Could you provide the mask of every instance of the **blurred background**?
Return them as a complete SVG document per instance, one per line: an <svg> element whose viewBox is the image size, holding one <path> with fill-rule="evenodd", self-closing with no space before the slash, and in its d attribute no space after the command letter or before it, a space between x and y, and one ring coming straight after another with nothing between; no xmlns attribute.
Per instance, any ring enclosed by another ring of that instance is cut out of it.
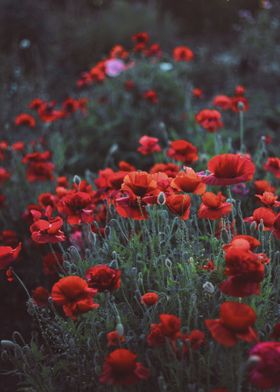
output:
<svg viewBox="0 0 280 392"><path fill-rule="evenodd" d="M83 72L105 57L114 45L119 44L132 49L131 36L140 31L148 31L152 42L158 42L164 51L171 53L174 46L187 45L195 52L195 62L188 75L193 85L202 88L206 99L210 101L215 94L232 94L235 84L244 84L248 91L250 110L248 114L250 124L249 137L255 139L268 130L277 135L280 129L280 100L278 90L280 80L280 0L274 0L80 0L0 0L0 139L15 141L29 137L23 132L19 134L14 125L14 116L25 111L29 102L36 97L60 102L78 93L76 81ZM0 289L0 312L8 316L1 318L0 339L9 339L13 330L18 330L28 337L30 330L30 321L25 308L25 298L20 287L16 289L12 300L9 284L1 276ZM84 164L85 146L81 145L81 153L66 169L68 173L79 174L92 163L91 169L96 171L95 162L99 163L95 155L90 162L93 144L97 151L96 140L85 139L89 151ZM4 391L15 391L14 380L5 378ZM88 129L92 126L90 122L78 126L89 137ZM57 149L56 168L63 161L62 152ZM101 134L104 130L93 114L90 118L99 126ZM52 144L61 146L60 139L54 139ZM107 91L110 95L112 85L108 82ZM173 107L179 106L174 94ZM172 81L168 80L170 90L173 91ZM61 167L60 175L64 173L65 167ZM103 151L108 150L108 140ZM101 145L99 154L104 155ZM121 121L118 129L124 128Z"/></svg>

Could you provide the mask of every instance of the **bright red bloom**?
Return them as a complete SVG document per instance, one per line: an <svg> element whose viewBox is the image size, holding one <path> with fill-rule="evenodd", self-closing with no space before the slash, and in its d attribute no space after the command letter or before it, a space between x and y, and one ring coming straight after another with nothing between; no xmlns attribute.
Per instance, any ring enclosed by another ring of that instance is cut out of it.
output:
<svg viewBox="0 0 280 392"><path fill-rule="evenodd" d="M201 98L203 95L203 91L199 88L194 88L192 91L193 96L197 98Z"/></svg>
<svg viewBox="0 0 280 392"><path fill-rule="evenodd" d="M15 119L15 125L18 126L27 126L31 128L34 128L36 124L34 117L32 115L25 113L21 113L23 114L19 114Z"/></svg>
<svg viewBox="0 0 280 392"><path fill-rule="evenodd" d="M228 215L232 210L232 204L224 201L227 199L225 198L220 191L217 195L211 192L207 192L202 195L202 203L198 211L198 217L201 219L206 219L215 220L219 219L224 216Z"/></svg>
<svg viewBox="0 0 280 392"><path fill-rule="evenodd" d="M46 275L52 276L57 275L57 274L59 271L59 267L62 266L63 262L63 258L61 253L54 253L56 254L51 253L47 253L44 257L43 255L43 273Z"/></svg>
<svg viewBox="0 0 280 392"><path fill-rule="evenodd" d="M102 373L99 379L100 382L104 384L115 385L130 385L149 378L150 374L149 370L140 363L136 361L137 356L129 350L125 349L116 349L108 355L104 363Z"/></svg>
<svg viewBox="0 0 280 392"><path fill-rule="evenodd" d="M58 305L63 307L63 310L66 316L72 318L74 321L78 315L99 307L99 305L93 302L93 297L98 291L90 288L85 280L77 276L68 276L60 279L52 288L51 297L54 303Z"/></svg>
<svg viewBox="0 0 280 392"><path fill-rule="evenodd" d="M189 217L190 213L191 199L189 195L185 194L170 194L166 199L166 204L169 210L173 213L177 215L183 220L187 220Z"/></svg>
<svg viewBox="0 0 280 392"><path fill-rule="evenodd" d="M206 185L202 182L201 178L192 168L186 167L184 171L180 171L172 181L171 183L171 187L177 191L180 192L199 194L201 194L200 195L204 193L206 189Z"/></svg>
<svg viewBox="0 0 280 392"><path fill-rule="evenodd" d="M12 263L16 260L21 250L22 246L22 245L20 242L16 248L13 248L9 246L0 246L0 270L2 270L6 268Z"/></svg>
<svg viewBox="0 0 280 392"><path fill-rule="evenodd" d="M30 230L32 234L31 237L33 241L40 244L61 242L65 241L65 235L61 229L63 225L63 221L61 217L57 217L53 218L49 217L48 220L42 219L38 219L30 226Z"/></svg>
<svg viewBox="0 0 280 392"><path fill-rule="evenodd" d="M269 157L266 162L264 166L264 169L269 172L273 174L276 178L280 178L280 158L274 157Z"/></svg>
<svg viewBox="0 0 280 392"><path fill-rule="evenodd" d="M142 171L136 171L134 172L129 172L125 177L121 189L126 192L134 199L140 198L141 199L155 191L157 187L157 183L156 182L151 175L146 172Z"/></svg>
<svg viewBox="0 0 280 392"><path fill-rule="evenodd" d="M197 148L191 143L185 140L176 140L172 142L171 141L169 148L167 152L167 156L178 161L182 162L187 165L188 165L196 161L198 158Z"/></svg>
<svg viewBox="0 0 280 392"><path fill-rule="evenodd" d="M30 102L28 106L30 109L39 110L44 103L44 101L43 100L39 98L36 98L34 99Z"/></svg>
<svg viewBox="0 0 280 392"><path fill-rule="evenodd" d="M133 35L132 37L132 41L135 43L141 43L146 44L149 40L149 34L146 32L140 32L138 33Z"/></svg>
<svg viewBox="0 0 280 392"><path fill-rule="evenodd" d="M276 218L276 213L272 210L269 208L264 207L260 207L260 208L255 209L252 216L250 217L244 218L244 221L249 223L256 222L257 226L262 222L263 226L263 230L267 231L271 229L273 225Z"/></svg>
<svg viewBox="0 0 280 392"><path fill-rule="evenodd" d="M146 304L144 305L150 306L155 305L158 301L159 297L157 293L153 292L148 292L141 296L141 303Z"/></svg>
<svg viewBox="0 0 280 392"><path fill-rule="evenodd" d="M93 206L92 199L90 194L85 192L81 192L71 191L62 198L57 204L57 208L59 213L67 217L68 224L73 225L82 223L91 223L93 220Z"/></svg>
<svg viewBox="0 0 280 392"><path fill-rule="evenodd" d="M218 107L222 109L223 110L227 110L231 109L232 103L232 99L229 97L225 95L219 95L215 97L213 101L213 105Z"/></svg>
<svg viewBox="0 0 280 392"><path fill-rule="evenodd" d="M39 116L42 121L46 123L50 123L55 121L64 117L64 112L61 110L57 110L54 108L55 104L55 102L48 103L46 102L39 108L38 113Z"/></svg>
<svg viewBox="0 0 280 392"><path fill-rule="evenodd" d="M235 88L235 93L234 91L235 96L242 96L244 95L246 90L245 91L245 87L241 85L237 85Z"/></svg>
<svg viewBox="0 0 280 392"><path fill-rule="evenodd" d="M249 374L250 382L258 388L263 389L268 389L280 387L280 342L275 342L263 342L259 343L253 347L250 351L249 362L251 358L253 364Z"/></svg>
<svg viewBox="0 0 280 392"><path fill-rule="evenodd" d="M232 111L237 112L246 111L249 109L249 105L248 101L245 97L241 97L240 96L236 97L233 97L231 100L231 107Z"/></svg>
<svg viewBox="0 0 280 392"><path fill-rule="evenodd" d="M50 151L43 152L36 152L27 154L23 157L22 162L27 165L27 177L28 181L32 182L37 181L44 181L53 179L53 175L54 165L53 163L48 161L51 157Z"/></svg>
<svg viewBox="0 0 280 392"><path fill-rule="evenodd" d="M165 173L168 177L172 177L172 178L176 177L176 176L180 169L179 168L176 164L170 163L165 163L167 164L162 163L158 163L156 164L155 164L151 167L150 172L152 174L160 172Z"/></svg>
<svg viewBox="0 0 280 392"><path fill-rule="evenodd" d="M158 96L156 92L157 91L151 90L149 90L145 92L144 91L143 98L153 104L157 104L158 102Z"/></svg>
<svg viewBox="0 0 280 392"><path fill-rule="evenodd" d="M257 194L255 195L266 207L270 207L270 208L274 207L278 207L280 206L280 202L276 200L278 200L278 196L271 192L266 192L266 191L261 195Z"/></svg>
<svg viewBox="0 0 280 392"><path fill-rule="evenodd" d="M115 58L126 59L128 57L128 53L124 48L122 45L116 45L111 49L109 57L111 58Z"/></svg>
<svg viewBox="0 0 280 392"><path fill-rule="evenodd" d="M194 57L194 55L191 49L186 46L177 46L179 47L175 47L173 51L173 59L178 62L182 61L187 62L191 61Z"/></svg>
<svg viewBox="0 0 280 392"><path fill-rule="evenodd" d="M247 250L252 250L256 248L261 245L260 241L253 237L248 235L235 235L232 239L230 243L223 246L223 248L226 252L230 247L237 247L246 251Z"/></svg>
<svg viewBox="0 0 280 392"><path fill-rule="evenodd" d="M191 348L196 350L200 348L205 342L205 333L199 330L195 329L190 332L191 333L187 335L187 340L189 340L191 347Z"/></svg>
<svg viewBox="0 0 280 392"><path fill-rule="evenodd" d="M113 291L119 288L121 283L120 278L121 274L121 270L111 268L107 265L103 264L99 264L91 267L86 271L85 276L89 286L90 287L102 292L106 290Z"/></svg>
<svg viewBox="0 0 280 392"><path fill-rule="evenodd" d="M221 284L220 289L224 294L236 297L244 297L255 294L259 294L260 288L260 283L264 277L264 266L261 256L241 247L232 246L226 250L225 261L226 259L226 266L225 273L229 278Z"/></svg>
<svg viewBox="0 0 280 392"><path fill-rule="evenodd" d="M64 114L64 116L67 116L73 113L74 113L80 109L80 105L79 101L70 97L69 98L65 100L62 104L62 110Z"/></svg>
<svg viewBox="0 0 280 392"><path fill-rule="evenodd" d="M171 314L161 314L160 316L160 320L161 330L165 337L167 337L171 339L175 339L178 335L180 331L181 327L181 322L180 318Z"/></svg>
<svg viewBox="0 0 280 392"><path fill-rule="evenodd" d="M158 143L159 139L158 138L150 137L145 135L140 138L139 142L141 146L137 149L142 155L147 155L151 154L155 152L160 152L161 150L161 148Z"/></svg>
<svg viewBox="0 0 280 392"><path fill-rule="evenodd" d="M208 164L208 170L212 173L209 175L203 175L202 178L203 182L210 185L231 185L252 180L255 172L255 166L253 162L248 158L244 156L237 154L223 154L212 157L209 161Z"/></svg>
<svg viewBox="0 0 280 392"><path fill-rule="evenodd" d="M212 320L205 320L205 324L214 339L219 343L227 347L232 347L240 340L250 343L257 340L257 335L253 328L252 328L256 320L256 315L253 309L248 305L236 302L225 302L220 307L220 318Z"/></svg>
<svg viewBox="0 0 280 392"><path fill-rule="evenodd" d="M216 132L219 128L223 127L223 125L221 113L216 110L204 109L199 112L195 117L197 122L205 129L209 132L211 133Z"/></svg>
<svg viewBox="0 0 280 392"><path fill-rule="evenodd" d="M108 347L119 346L121 345L121 343L125 342L125 337L121 335L115 330L116 331L112 331L106 334L107 341L107 345Z"/></svg>
<svg viewBox="0 0 280 392"><path fill-rule="evenodd" d="M0 168L0 184L4 183L5 182L10 179L11 175L10 174L5 168L1 167Z"/></svg>
<svg viewBox="0 0 280 392"><path fill-rule="evenodd" d="M32 297L35 302L38 306L48 306L48 302L50 295L49 291L45 288L41 286L37 286L32 292Z"/></svg>
<svg viewBox="0 0 280 392"><path fill-rule="evenodd" d="M254 182L255 188L255 190L257 194L263 194L266 190L266 192L270 192L274 193L276 189L272 186L270 182L265 180L257 180Z"/></svg>

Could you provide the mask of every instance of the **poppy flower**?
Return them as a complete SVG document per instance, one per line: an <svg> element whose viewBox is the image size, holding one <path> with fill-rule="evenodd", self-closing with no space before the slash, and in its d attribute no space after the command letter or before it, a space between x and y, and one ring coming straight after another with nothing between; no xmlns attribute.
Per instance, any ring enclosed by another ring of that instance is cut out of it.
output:
<svg viewBox="0 0 280 392"><path fill-rule="evenodd" d="M122 45L116 45L111 49L109 57L112 58L119 58L126 59L128 57L128 53L124 48Z"/></svg>
<svg viewBox="0 0 280 392"><path fill-rule="evenodd" d="M161 148L158 143L159 139L158 138L150 137L145 135L141 137L139 141L140 145L137 150L139 152L143 155L147 155L151 154L155 152L160 152L161 150Z"/></svg>
<svg viewBox="0 0 280 392"><path fill-rule="evenodd" d="M65 235L61 229L63 225L63 221L61 217L56 217L54 218L49 218L48 220L42 219L35 220L35 222L30 226L31 236L32 240L37 243L41 244L50 243L56 243L65 241Z"/></svg>
<svg viewBox="0 0 280 392"><path fill-rule="evenodd" d="M260 241L253 237L248 235L234 235L230 243L223 246L223 248L226 252L230 247L235 247L246 250L252 250L256 248L261 245Z"/></svg>
<svg viewBox="0 0 280 392"><path fill-rule="evenodd" d="M54 106L55 106L55 102L49 102L51 103L46 102L39 108L38 113L38 114L40 118L43 122L48 123L54 122L66 116L63 110L56 110Z"/></svg>
<svg viewBox="0 0 280 392"><path fill-rule="evenodd" d="M235 96L239 96L239 97L244 95L246 90L245 91L245 87L241 85L237 85L235 88L235 93L234 91Z"/></svg>
<svg viewBox="0 0 280 392"><path fill-rule="evenodd" d="M228 215L232 210L232 204L224 201L227 199L219 192L217 195L211 192L207 192L202 195L202 203L198 211L198 217L201 219L206 219L215 220L219 219L224 216Z"/></svg>
<svg viewBox="0 0 280 392"><path fill-rule="evenodd" d="M256 180L254 183L256 193L259 194L263 194L266 190L266 192L270 192L274 193L276 190L271 184L269 181L265 180Z"/></svg>
<svg viewBox="0 0 280 392"><path fill-rule="evenodd" d="M232 102L231 98L225 95L219 95L215 97L213 101L213 105L218 107L222 109L223 110L227 110L231 109Z"/></svg>
<svg viewBox="0 0 280 392"><path fill-rule="evenodd" d="M264 266L261 256L241 247L232 246L227 249L225 257L226 265L225 273L229 278L220 285L220 289L224 294L236 297L246 297L246 296L259 294L260 288L260 283L264 277Z"/></svg>
<svg viewBox="0 0 280 392"><path fill-rule="evenodd" d="M122 191L126 192L135 199L139 198L143 198L151 193L156 190L157 186L156 182L151 175L146 172L142 171L136 171L134 172L129 172L124 178L123 183L121 187Z"/></svg>
<svg viewBox="0 0 280 392"><path fill-rule="evenodd" d="M207 184L212 185L230 185L237 184L243 182L249 181L253 178L255 171L255 166L253 162L247 157L239 154L223 154L212 157L209 161L208 164L208 170L210 171L210 175L201 175L202 181Z"/></svg>
<svg viewBox="0 0 280 392"><path fill-rule="evenodd" d="M181 322L180 318L174 315L170 314L161 314L160 317L160 322L162 333L167 337L171 339L173 339L177 337L181 327Z"/></svg>
<svg viewBox="0 0 280 392"><path fill-rule="evenodd" d="M0 184L4 183L5 182L10 179L11 175L10 174L5 168L1 167L0 168Z"/></svg>
<svg viewBox="0 0 280 392"><path fill-rule="evenodd" d="M254 329L252 328L256 320L256 315L253 309L248 305L236 302L224 302L220 307L220 318L212 320L212 319L205 320L205 324L214 339L220 344L226 347L232 347L240 340L250 343L257 340L257 335Z"/></svg>
<svg viewBox="0 0 280 392"><path fill-rule="evenodd" d="M141 43L145 44L149 41L150 37L149 39L149 34L146 32L141 32L134 34L132 37L132 41L135 43Z"/></svg>
<svg viewBox="0 0 280 392"><path fill-rule="evenodd" d="M249 109L249 105L248 101L245 97L237 96L238 97L233 97L231 100L231 107L232 111L237 112L246 111Z"/></svg>
<svg viewBox="0 0 280 392"><path fill-rule="evenodd" d="M145 55L148 57L152 57L161 58L162 56L162 51L160 45L156 43L154 43L145 51Z"/></svg>
<svg viewBox="0 0 280 392"><path fill-rule="evenodd" d="M121 274L121 270L111 268L107 265L103 264L99 264L91 267L86 271L85 276L89 286L90 287L102 292L106 290L113 291L119 288L121 283L120 278Z"/></svg>
<svg viewBox="0 0 280 392"><path fill-rule="evenodd" d="M264 169L269 172L273 174L276 178L280 178L280 158L274 157L269 157L264 165Z"/></svg>
<svg viewBox="0 0 280 392"><path fill-rule="evenodd" d="M41 286L37 286L32 292L32 298L37 305L40 306L48 306L48 302L50 295L49 291L45 288Z"/></svg>
<svg viewBox="0 0 280 392"><path fill-rule="evenodd" d="M194 88L192 91L192 93L193 97L197 98L201 98L203 95L203 91L199 88Z"/></svg>
<svg viewBox="0 0 280 392"><path fill-rule="evenodd" d="M78 315L99 307L99 305L93 302L93 297L97 292L97 290L90 288L85 280L77 276L69 276L61 278L58 282L56 282L52 288L51 295L52 301L56 304L63 307L63 310L66 316L72 318L74 321Z"/></svg>
<svg viewBox="0 0 280 392"><path fill-rule="evenodd" d="M115 208L117 213L121 216L125 218L130 218L136 220L144 220L148 218L148 214L146 208L146 204L142 202L140 197L136 197L136 198L130 195L123 195L115 197L114 202Z"/></svg>
<svg viewBox="0 0 280 392"><path fill-rule="evenodd" d="M115 330L106 334L107 342L107 346L110 347L116 346L120 346L121 343L125 342L125 337L123 335L119 335L119 333Z"/></svg>
<svg viewBox="0 0 280 392"><path fill-rule="evenodd" d="M147 101L148 101L153 104L157 104L158 102L158 96L156 92L157 91L152 90L148 90L143 93L143 98Z"/></svg>
<svg viewBox="0 0 280 392"><path fill-rule="evenodd" d="M25 113L23 113L16 116L15 121L15 125L18 126L28 126L26 127L34 128L36 124L34 117L32 115Z"/></svg>
<svg viewBox="0 0 280 392"><path fill-rule="evenodd" d="M107 356L103 365L103 369L99 381L104 384L115 385L131 385L137 383L142 380L145 380L149 378L150 374L149 370L140 363L136 361L137 357L134 353L126 349L116 349Z"/></svg>
<svg viewBox="0 0 280 392"><path fill-rule="evenodd" d="M182 62L180 61L187 62L191 61L194 57L193 51L189 48L186 46L177 46L179 47L175 47L173 51L173 59L177 62Z"/></svg>
<svg viewBox="0 0 280 392"><path fill-rule="evenodd" d="M248 223L256 222L258 228L261 222L263 225L263 230L268 231L266 230L270 230L274 223L276 217L276 213L272 210L269 208L265 207L261 207L256 209L255 209L252 216L245 218L244 219L245 222L250 222Z"/></svg>
<svg viewBox="0 0 280 392"><path fill-rule="evenodd" d="M219 128L223 127L223 125L221 113L216 110L204 109L197 114L195 118L198 124L199 124L210 133L216 132Z"/></svg>
<svg viewBox="0 0 280 392"><path fill-rule="evenodd" d="M145 304L147 306L151 306L155 305L158 301L159 297L157 293L153 292L148 292L141 296L141 303Z"/></svg>
<svg viewBox="0 0 280 392"><path fill-rule="evenodd" d="M93 206L92 199L90 194L86 192L78 192L74 191L68 193L62 198L60 200L57 204L57 208L59 213L67 217L67 221L69 225L74 225L82 223L91 223L93 220Z"/></svg>
<svg viewBox="0 0 280 392"><path fill-rule="evenodd" d="M201 194L200 195L204 193L206 189L206 185L202 182L201 177L191 168L187 167L186 166L184 171L180 171L172 181L171 183L171 187L177 191L180 192L199 194Z"/></svg>
<svg viewBox="0 0 280 392"><path fill-rule="evenodd" d="M162 163L159 163L155 164L151 167L150 172L152 174L160 172L165 173L168 177L172 177L172 178L176 177L176 176L180 169L179 169L178 165L177 165L173 163L165 163L167 164Z"/></svg>
<svg viewBox="0 0 280 392"><path fill-rule="evenodd" d="M183 338L186 341L188 341L192 349L197 350L205 343L205 333L199 330L195 329L196 330L192 330L189 334L184 335Z"/></svg>
<svg viewBox="0 0 280 392"><path fill-rule="evenodd" d="M255 195L261 202L263 204L267 207L271 207L270 208L274 207L278 207L280 206L280 202L276 200L278 200L278 196L271 192L266 192L266 191L262 194L257 194Z"/></svg>
<svg viewBox="0 0 280 392"><path fill-rule="evenodd" d="M28 106L30 109L34 109L34 110L38 111L44 103L44 101L43 100L39 98L36 98L34 99L30 102Z"/></svg>
<svg viewBox="0 0 280 392"><path fill-rule="evenodd" d="M0 270L2 270L8 267L10 264L16 260L21 250L22 246L22 245L20 242L16 248L12 248L11 246L0 246Z"/></svg>
<svg viewBox="0 0 280 392"><path fill-rule="evenodd" d="M80 109L80 105L79 101L70 97L63 101L62 106L62 111L65 117L66 116L67 116L73 113L74 113Z"/></svg>
<svg viewBox="0 0 280 392"><path fill-rule="evenodd" d="M170 194L166 199L166 205L170 211L174 214L179 216L182 220L187 220L189 217L190 213L191 199L189 195L185 194Z"/></svg>
<svg viewBox="0 0 280 392"><path fill-rule="evenodd" d="M258 388L263 389L269 389L276 388L280 387L280 342L271 341L273 342L262 342L257 344L250 350L249 355L249 364L251 362L251 369L249 375L250 382Z"/></svg>
<svg viewBox="0 0 280 392"><path fill-rule="evenodd" d="M197 148L191 143L185 140L175 140L170 143L169 148L167 152L167 156L178 161L182 162L186 165L188 165L194 162L198 159L198 155Z"/></svg>

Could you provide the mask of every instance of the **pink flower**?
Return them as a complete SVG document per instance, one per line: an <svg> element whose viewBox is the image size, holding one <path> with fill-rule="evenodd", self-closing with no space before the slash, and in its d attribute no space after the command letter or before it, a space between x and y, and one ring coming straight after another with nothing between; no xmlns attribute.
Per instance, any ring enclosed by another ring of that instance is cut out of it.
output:
<svg viewBox="0 0 280 392"><path fill-rule="evenodd" d="M105 72L108 76L113 77L115 77L121 74L126 68L126 67L123 61L119 59L109 59L111 60L107 60L105 64Z"/></svg>

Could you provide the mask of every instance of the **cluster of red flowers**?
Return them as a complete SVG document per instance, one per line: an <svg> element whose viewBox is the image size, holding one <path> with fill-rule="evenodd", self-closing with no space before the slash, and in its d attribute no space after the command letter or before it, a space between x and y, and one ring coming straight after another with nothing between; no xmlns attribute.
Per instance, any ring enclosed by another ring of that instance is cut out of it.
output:
<svg viewBox="0 0 280 392"><path fill-rule="evenodd" d="M248 100L244 97L246 89L242 86L236 86L233 98L226 95L218 95L214 98L213 103L213 105L225 111L227 110L231 110L235 112L246 111L249 109L249 105Z"/></svg>

